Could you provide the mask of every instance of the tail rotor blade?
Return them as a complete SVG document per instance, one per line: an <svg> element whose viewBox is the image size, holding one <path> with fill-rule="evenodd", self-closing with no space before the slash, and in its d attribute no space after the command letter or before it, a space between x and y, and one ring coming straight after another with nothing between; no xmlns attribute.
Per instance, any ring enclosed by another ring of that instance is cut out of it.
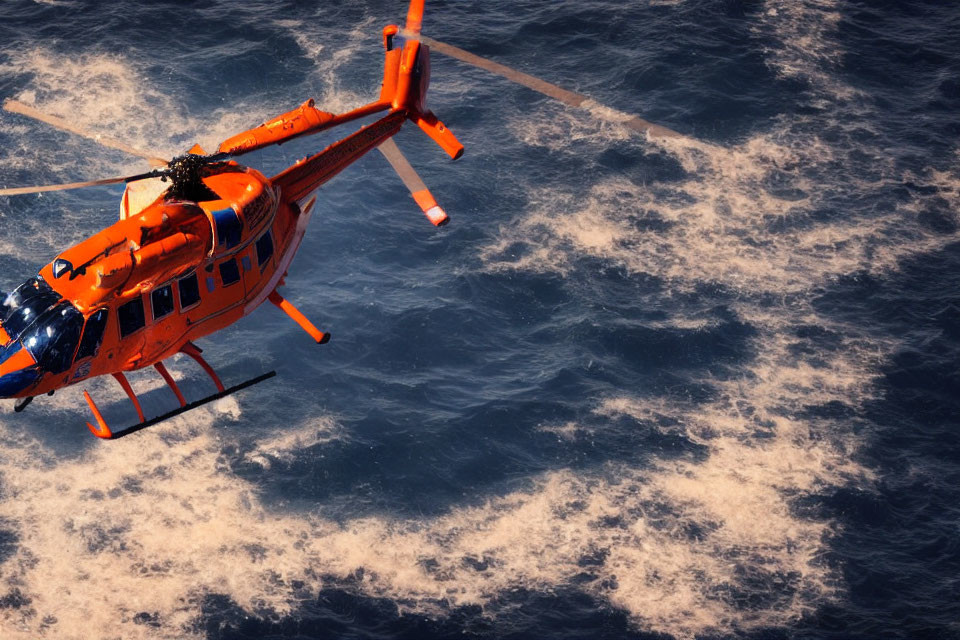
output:
<svg viewBox="0 0 960 640"><path fill-rule="evenodd" d="M405 31L412 34L419 34L422 26L422 20L424 9L425 0L411 0L407 16Z"/></svg>
<svg viewBox="0 0 960 640"><path fill-rule="evenodd" d="M595 116L607 120L616 122L637 132L660 138L685 137L680 133L630 114L624 114L603 106L587 96L564 89L556 85L456 47L419 34L409 27L401 32L404 36L417 39L430 47L431 51L440 53L506 78L571 106L592 111Z"/></svg>
<svg viewBox="0 0 960 640"><path fill-rule="evenodd" d="M448 222L449 218L445 212L436 202L426 185L394 142L392 138L387 138L378 148L399 176L418 205L430 221L436 226L440 226Z"/></svg>
<svg viewBox="0 0 960 640"><path fill-rule="evenodd" d="M44 113L28 105L12 99L7 99L2 106L8 112L15 113L29 117L59 129L91 140L103 146L115 149L145 159L153 166L165 166L168 161L155 154L143 151L112 138L93 133L56 116Z"/></svg>

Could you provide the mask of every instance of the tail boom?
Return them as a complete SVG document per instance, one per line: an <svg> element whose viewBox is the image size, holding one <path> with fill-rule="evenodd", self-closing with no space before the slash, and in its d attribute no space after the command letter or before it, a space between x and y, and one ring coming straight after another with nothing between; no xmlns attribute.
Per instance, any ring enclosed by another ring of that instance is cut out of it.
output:
<svg viewBox="0 0 960 640"><path fill-rule="evenodd" d="M406 112L402 110L393 112L344 139L332 144L322 151L301 161L285 170L271 179L273 184L281 188L284 198L290 201L299 201L321 186L364 154L373 149L398 132L407 116Z"/></svg>
<svg viewBox="0 0 960 640"><path fill-rule="evenodd" d="M297 108L276 117L256 127L233 136L219 144L218 152L237 156L275 144L281 144L295 138L315 133L380 112L403 113L404 118L413 121L453 159L458 159L465 149L454 135L425 105L430 79L430 49L415 37L408 38L400 49L394 48L394 38L401 30L395 25L389 25L383 29L384 61L384 75L378 100L345 113L335 114L316 109L314 99L308 100ZM414 0L411 4L406 28L402 33L413 34L413 23L418 33L423 11L423 0Z"/></svg>

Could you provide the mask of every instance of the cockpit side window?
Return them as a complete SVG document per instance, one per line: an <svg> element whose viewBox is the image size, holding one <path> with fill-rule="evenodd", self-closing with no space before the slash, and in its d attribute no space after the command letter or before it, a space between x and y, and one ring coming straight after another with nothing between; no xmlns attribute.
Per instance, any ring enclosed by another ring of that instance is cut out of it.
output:
<svg viewBox="0 0 960 640"><path fill-rule="evenodd" d="M93 313L88 319L75 357L75 361L96 355L102 341L108 316L108 311L105 307Z"/></svg>
<svg viewBox="0 0 960 640"><path fill-rule="evenodd" d="M70 366L83 324L83 316L69 302L62 302L40 315L32 326L24 334L22 341L24 347L45 371L56 374L61 373Z"/></svg>
<svg viewBox="0 0 960 640"><path fill-rule="evenodd" d="M145 326L145 315L143 301L139 296L134 299L122 305L117 310L121 339Z"/></svg>
<svg viewBox="0 0 960 640"><path fill-rule="evenodd" d="M25 329L42 314L60 300L60 295L53 291L42 278L37 277L23 283L5 297L0 308L0 322L8 335L12 339L18 339Z"/></svg>

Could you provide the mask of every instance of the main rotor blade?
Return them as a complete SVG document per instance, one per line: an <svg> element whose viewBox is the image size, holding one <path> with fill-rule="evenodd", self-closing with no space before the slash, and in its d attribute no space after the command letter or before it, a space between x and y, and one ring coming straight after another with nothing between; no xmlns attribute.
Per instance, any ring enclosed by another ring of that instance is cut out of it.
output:
<svg viewBox="0 0 960 640"><path fill-rule="evenodd" d="M591 111L595 116L607 121L618 123L639 133L645 133L653 137L667 138L685 136L666 127L652 123L638 116L617 112L598 103L587 96L564 89L558 86L494 61L481 57L459 48L422 35L408 28L400 31L404 36L418 39L434 51L454 58L471 65L501 76L574 107ZM603 115L604 111L612 115Z"/></svg>
<svg viewBox="0 0 960 640"><path fill-rule="evenodd" d="M146 159L151 165L157 167L166 165L168 161L154 154L137 149L118 140L88 131L56 116L44 113L28 105L12 99L7 99L2 106L6 111L26 116L45 123L54 127L92 140L103 146L125 152L132 155Z"/></svg>
<svg viewBox="0 0 960 640"><path fill-rule="evenodd" d="M121 183L128 183L145 179L164 176L169 174L169 171L155 170L139 174L128 176L108 178L90 181L62 184L6 188L0 189L0 196L17 195L46 192L67 190Z"/></svg>
<svg viewBox="0 0 960 640"><path fill-rule="evenodd" d="M64 184L7 188L0 189L0 196L18 195L54 191L68 190L94 186L114 184L128 181L127 177L119 177L90 181Z"/></svg>

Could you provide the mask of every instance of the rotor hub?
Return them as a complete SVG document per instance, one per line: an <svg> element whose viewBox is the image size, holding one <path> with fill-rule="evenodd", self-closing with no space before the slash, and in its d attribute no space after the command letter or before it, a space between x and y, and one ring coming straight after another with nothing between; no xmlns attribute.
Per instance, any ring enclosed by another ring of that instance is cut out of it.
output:
<svg viewBox="0 0 960 640"><path fill-rule="evenodd" d="M161 178L165 182L168 178L172 183L167 192L167 199L179 199L197 201L216 199L217 197L203 182L203 178L210 174L211 160L206 156L189 153L173 158Z"/></svg>

